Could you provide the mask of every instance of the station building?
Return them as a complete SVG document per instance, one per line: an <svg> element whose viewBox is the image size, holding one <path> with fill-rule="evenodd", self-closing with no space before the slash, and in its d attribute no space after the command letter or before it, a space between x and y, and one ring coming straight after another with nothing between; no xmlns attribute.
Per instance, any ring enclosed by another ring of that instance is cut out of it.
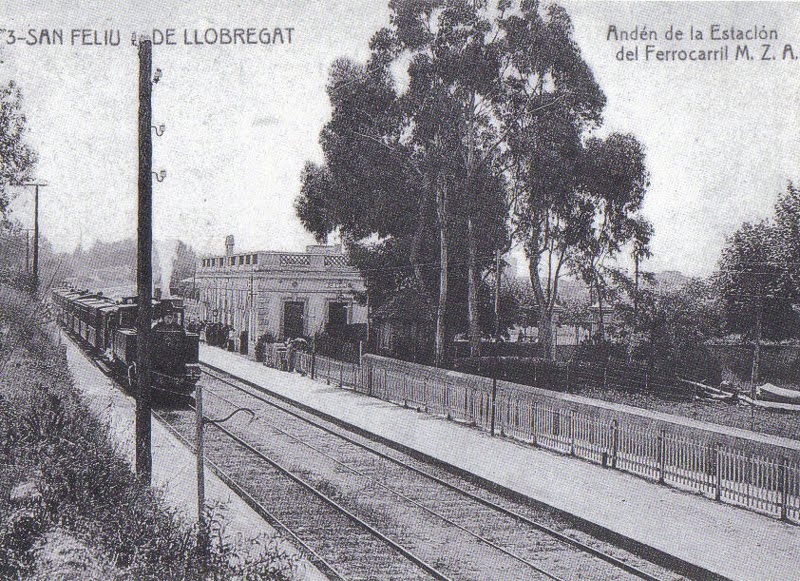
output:
<svg viewBox="0 0 800 581"><path fill-rule="evenodd" d="M326 330L351 324L367 324L367 308L358 303L357 295L365 291L364 281L357 269L349 265L341 245L311 245L303 252L264 251L245 253L234 253L234 236L228 236L225 241L225 256L206 256L199 260L196 273L196 286L201 316L208 322L219 322L235 328L237 348L243 349L246 341L248 353L253 354L257 337L269 332L277 341L298 337L307 337Z"/></svg>

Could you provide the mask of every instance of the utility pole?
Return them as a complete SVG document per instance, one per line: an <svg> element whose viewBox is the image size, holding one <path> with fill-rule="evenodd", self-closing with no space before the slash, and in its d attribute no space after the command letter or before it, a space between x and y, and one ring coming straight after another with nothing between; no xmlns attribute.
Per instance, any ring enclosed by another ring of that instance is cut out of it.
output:
<svg viewBox="0 0 800 581"><path fill-rule="evenodd" d="M196 459L197 481L197 508L198 520L197 543L197 552L203 566L206 564L208 555L209 537L207 525L205 517L205 483L204 460L204 423L202 389L202 382L198 382L196 386L195 393L196 427Z"/></svg>
<svg viewBox="0 0 800 581"><path fill-rule="evenodd" d="M150 341L152 318L152 146L151 126L152 106L151 100L152 50L151 39L142 38L139 42L139 94L138 131L139 135L138 200L137 281L138 298L137 333L137 389L135 423L136 447L136 473L138 478L147 484L151 483L152 467L151 442L151 364Z"/></svg>
<svg viewBox="0 0 800 581"><path fill-rule="evenodd" d="M37 182L28 182L21 185L34 187L34 229L33 264L32 291L34 295L38 292L39 280L38 261L39 239L39 188L47 186L49 184Z"/></svg>
<svg viewBox="0 0 800 581"><path fill-rule="evenodd" d="M39 188L41 184L38 183L34 184L35 189L34 202L34 237L33 260L33 276L32 283L34 296L38 293L39 280L38 265L39 235Z"/></svg>
<svg viewBox="0 0 800 581"><path fill-rule="evenodd" d="M759 377L762 336L762 324L764 305L764 290L763 283L758 296L756 315L755 342L753 354L753 359L751 371L751 397L754 401L757 396L757 385L759 381Z"/></svg>
<svg viewBox="0 0 800 581"><path fill-rule="evenodd" d="M494 437L495 431L496 402L498 374L500 373L501 363L499 348L499 295L501 275L500 274L500 250L497 248L495 257L496 275L496 284L494 302L495 325L494 328L494 354L495 358L494 371L492 375L492 379L490 419L490 435Z"/></svg>
<svg viewBox="0 0 800 581"><path fill-rule="evenodd" d="M501 273L500 251L498 247L496 251L495 261L496 273L496 284L494 300L494 306L495 324L494 333L496 342L499 338L499 334L500 324L499 317L500 295Z"/></svg>

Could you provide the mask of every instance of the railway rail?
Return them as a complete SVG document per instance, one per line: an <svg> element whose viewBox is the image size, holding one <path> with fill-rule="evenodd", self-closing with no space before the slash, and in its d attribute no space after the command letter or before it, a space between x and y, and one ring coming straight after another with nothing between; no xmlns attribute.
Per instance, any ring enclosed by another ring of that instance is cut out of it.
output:
<svg viewBox="0 0 800 581"><path fill-rule="evenodd" d="M651 564L641 567L601 550L526 515L468 482L453 483L453 476L430 467L294 406L263 388L210 366L204 366L204 387L208 409L241 406L243 397L251 408L258 401L258 430L240 424L229 428L215 424L207 433L207 464L261 516L284 534L314 565L332 579L400 578L405 579L628 579L676 579L681 577ZM193 412L174 408L154 412L161 422L188 445L193 446ZM97 367L122 384L100 358L90 357ZM367 504L352 502L354 485L359 495ZM280 445L269 447L264 440L281 441Z"/></svg>
<svg viewBox="0 0 800 581"><path fill-rule="evenodd" d="M417 553L439 564L436 569L458 578L609 579L637 578L648 579L674 579L680 576L629 555L611 554L606 544L592 539L581 540L530 516L530 506L523 515L519 505L454 477L370 440L348 432L337 425L295 407L261 387L209 366L204 366L204 374L213 384L203 387L221 407L245 405L252 408L254 399L262 406L258 411L262 440L269 440L300 470L310 470L308 466L315 462L317 476L322 484L343 487L339 492L352 511L369 512L376 507L395 521L404 520L410 512L415 514L415 525L392 523L388 527L394 536L405 538ZM432 536L469 549L470 555L478 557L478 565L460 562L471 560L462 553L460 558L448 558L439 552L448 550L434 539L423 542L409 534L409 529L416 528L421 537L426 526L437 534ZM490 573L480 569L488 563L498 569ZM223 395L221 386L233 391ZM404 508L388 508L391 503ZM592 545L604 545L605 551Z"/></svg>

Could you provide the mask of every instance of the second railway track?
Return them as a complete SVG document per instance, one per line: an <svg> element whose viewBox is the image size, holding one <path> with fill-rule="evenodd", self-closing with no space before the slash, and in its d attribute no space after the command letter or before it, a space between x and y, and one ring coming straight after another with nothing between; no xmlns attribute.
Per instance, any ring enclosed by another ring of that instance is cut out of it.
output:
<svg viewBox="0 0 800 581"><path fill-rule="evenodd" d="M228 433L209 428L209 456L242 482L244 487L272 509L281 511L283 521L291 521L293 532L348 578L393 579L424 578L489 579L679 579L676 574L574 530L554 516L507 499L405 455L292 406L255 385L206 366L203 381L208 412L220 416L239 406L255 409L258 419L248 424L240 420L231 423ZM310 509L312 503L296 492L298 478L305 481L306 496L310 487L336 500L340 516L320 517L326 511ZM356 519L361 519L385 538L379 543L392 557L382 564L379 550L362 551L370 542L358 540L367 535L375 540L375 532L352 532ZM280 464L295 482L283 486L269 474L276 469L262 470L263 463L252 459L257 452ZM173 411L166 417L181 433L191 434L191 415ZM250 446L250 461L233 454L230 439L233 435L241 441L237 446ZM347 525L320 526L320 521L341 522L342 511L350 512ZM365 560L371 564L366 571L356 565ZM388 548L392 542L402 548Z"/></svg>

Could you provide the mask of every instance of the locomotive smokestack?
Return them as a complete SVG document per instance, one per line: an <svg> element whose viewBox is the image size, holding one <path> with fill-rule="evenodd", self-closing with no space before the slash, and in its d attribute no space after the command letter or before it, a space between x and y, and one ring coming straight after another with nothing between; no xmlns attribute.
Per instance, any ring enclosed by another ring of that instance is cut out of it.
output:
<svg viewBox="0 0 800 581"><path fill-rule="evenodd" d="M234 249L234 235L228 235L225 239L226 256L229 257L233 255Z"/></svg>

